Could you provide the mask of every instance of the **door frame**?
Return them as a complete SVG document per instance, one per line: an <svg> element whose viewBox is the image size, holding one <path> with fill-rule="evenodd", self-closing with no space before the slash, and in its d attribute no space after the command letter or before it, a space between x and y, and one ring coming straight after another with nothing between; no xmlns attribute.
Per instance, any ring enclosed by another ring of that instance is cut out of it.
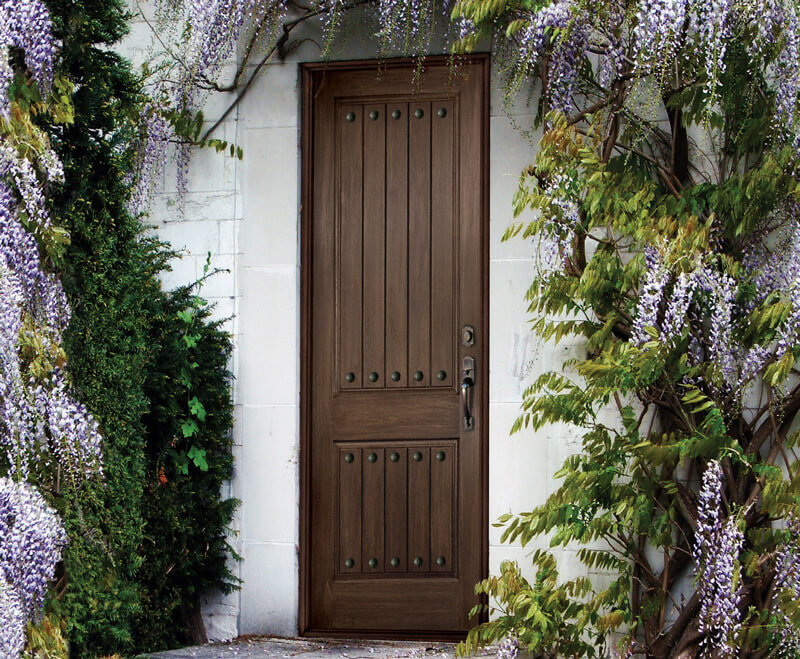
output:
<svg viewBox="0 0 800 659"><path fill-rule="evenodd" d="M373 59L307 63L301 64L302 85L301 100L301 173L300 282L301 296L300 319L300 449L299 546L298 550L299 594L298 627L300 636L353 637L352 633L322 632L309 628L310 604L310 527L311 439L310 434L311 394L310 367L312 318L313 314L311 279L312 268L313 168L313 116L314 74L321 72L407 67L418 66L417 58ZM482 417L480 481L481 501L481 578L488 577L489 551L489 371L490 356L489 335L489 185L490 53L477 53L461 57L460 61L482 65L483 96L481 150L481 274L483 305L479 330L485 340L485 388L477 406ZM463 638L463 634L372 632L360 635L364 638L427 640L454 640ZM450 65L452 58L446 54L423 57L423 65ZM487 619L484 611L479 621Z"/></svg>

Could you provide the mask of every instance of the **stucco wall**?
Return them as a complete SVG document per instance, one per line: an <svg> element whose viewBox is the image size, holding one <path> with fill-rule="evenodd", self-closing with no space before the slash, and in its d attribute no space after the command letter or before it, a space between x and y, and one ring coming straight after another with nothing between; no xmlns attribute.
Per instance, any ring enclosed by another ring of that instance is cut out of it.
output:
<svg viewBox="0 0 800 659"><path fill-rule="evenodd" d="M208 602L205 611L210 637L220 639L251 633L295 634L297 630L298 590L299 406L300 331L299 208L300 201L299 140L300 109L299 62L319 60L318 45L308 40L287 59L264 70L247 97L221 126L219 136L243 146L245 155L242 163L210 152L198 152L192 159L184 217L178 212L174 174L168 172L154 202L151 218L159 235L187 253L164 279L165 287L192 280L200 274L208 250L214 266L229 270L208 282L202 294L215 303L220 317L232 316L229 326L235 341L235 475L230 492L242 501L236 521L235 547L244 559L235 568L243 582L240 592ZM511 202L521 169L533 160L534 150L518 129L532 127L534 107L519 101L508 115L501 104L499 86L493 79L490 126L491 153L490 226L490 523L504 512L528 510L543 501L553 488L551 476L578 444L574 431L556 428L509 437L509 430L517 415L524 386L543 371L557 368L561 360L580 348L574 345L543 347L529 330L524 294L533 275L534 245L520 239L504 244L500 237L512 219ZM511 558L524 563L529 550L499 545L501 530L490 526L490 568L495 571L502 559ZM138 19L124 49L138 60L145 56L152 37L146 23ZM334 54L338 60L375 56L375 44L353 37ZM217 95L204 110L209 121L215 120L233 97ZM318 27L304 35L322 43Z"/></svg>

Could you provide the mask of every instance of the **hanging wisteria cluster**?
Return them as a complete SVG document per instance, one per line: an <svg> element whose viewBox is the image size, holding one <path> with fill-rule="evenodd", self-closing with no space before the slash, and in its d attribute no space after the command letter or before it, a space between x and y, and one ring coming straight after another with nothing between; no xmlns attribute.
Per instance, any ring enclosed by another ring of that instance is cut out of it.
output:
<svg viewBox="0 0 800 659"><path fill-rule="evenodd" d="M721 75L725 72L726 45L732 40L742 39L756 26L756 36L747 39L752 56L758 65L767 64L777 92L776 126L794 139L800 139L797 100L800 89L800 72L796 64L800 55L800 23L797 5L791 0L641 0L632 13L627 3L617 1L594 3L583 0L554 0L528 9L524 3L515 4L512 28L495 36L502 42L509 36L517 45L509 50L518 76L524 78L543 70L549 108L571 113L584 101L574 99L584 60L593 62L598 74L597 81L609 91L616 82L630 88L638 80L654 78L662 83L675 74L676 54L683 48L699 56L701 69L695 73L704 78L709 104L713 104ZM460 0L455 8L461 38L467 38L476 27L468 8L470 0Z"/></svg>
<svg viewBox="0 0 800 659"><path fill-rule="evenodd" d="M1 0L0 5L0 114L7 117L10 107L8 93L14 74L10 59L13 47L24 52L26 67L36 82L42 94L47 94L52 83L53 69L56 49L47 8L41 0Z"/></svg>
<svg viewBox="0 0 800 659"><path fill-rule="evenodd" d="M45 270L36 240L21 224L20 211L25 210L29 218L42 218L47 224L37 224L40 230L49 228L49 218L36 212L45 211L43 188L35 174L28 181L21 206L5 183L0 181L0 409L2 415L0 446L5 450L13 477L27 479L34 464L49 462L52 468L58 467L75 479L100 471L101 443L97 425L83 406L74 400L64 373L55 364L52 374L42 381L29 372L22 360L21 343L38 341L38 350L46 354L57 354L62 332L69 321L69 307L60 282L54 273Z"/></svg>
<svg viewBox="0 0 800 659"><path fill-rule="evenodd" d="M690 354L695 364L706 361L716 364L721 377L720 386L738 393L754 374L752 361L755 353L746 351L734 340L734 334L744 327L735 327L735 320L744 322L746 318L736 304L737 282L713 262L713 254L710 262L699 264L694 270L673 276L661 257L656 247L648 246L645 251L645 274L635 316L632 344L640 346L653 339L648 330L655 331L655 339L668 346L674 345L685 335L690 335Z"/></svg>
<svg viewBox="0 0 800 659"><path fill-rule="evenodd" d="M52 579L66 539L59 517L32 486L0 477L0 576L0 657L7 658L17 657L24 648L26 627L29 620L35 621L40 617L46 593Z"/></svg>
<svg viewBox="0 0 800 659"><path fill-rule="evenodd" d="M739 605L741 594L739 555L742 549L744 536L737 526L735 517L724 518L722 507L723 477L721 465L716 461L712 461L704 472L699 497L697 529L693 554L697 571L696 586L701 599L701 606L699 631L704 634L703 645L707 652L714 651L715 656L736 656L736 649L732 641L741 624L742 617Z"/></svg>
<svg viewBox="0 0 800 659"><path fill-rule="evenodd" d="M623 1L588 3L584 0L554 0L535 9L515 9L514 29L496 36L514 41L515 47L503 49L511 54L518 79L528 77L544 66L548 106L568 113L576 110L576 94L582 98L583 90L576 89L586 57L595 63L598 82L609 91L616 84L631 87L637 80L672 76L676 52L683 46L702 56L697 76L704 76L710 106L713 102L720 77L724 72L727 43L757 26L755 37L747 40L755 62L767 62L776 88L776 126L800 145L800 128L797 99L800 88L800 72L795 64L800 56L800 20L794 0L642 0L633 13ZM174 23L185 25L169 58L170 66L157 68L152 90L158 106L189 114L200 110L210 90L216 88L225 63L248 65L231 59L246 34L247 43L238 54L249 59L259 39L266 45L282 36L281 21L298 21L285 0L205 0L195 1L158 0L159 13ZM447 32L442 25L452 13L454 29L449 33L456 41L470 40L479 28L463 8L468 0L366 0L350 3L345 0L318 0L307 13L319 17L330 34L335 34L346 10L372 4L377 22L376 35L383 53L423 54L433 39ZM149 105L141 114L142 134L135 192L131 205L135 211L146 211L155 185L166 163L166 144L177 137L162 114ZM179 192L185 195L190 153L187 144L179 147L176 161ZM47 72L45 63L32 70Z"/></svg>
<svg viewBox="0 0 800 659"><path fill-rule="evenodd" d="M790 618L786 614L781 603L782 598L787 597L794 601L800 601L800 520L791 515L787 523L787 538L776 554L775 583L775 595L772 612L781 623L777 646L778 648L777 657L788 659L800 655L800 631L793 624Z"/></svg>
<svg viewBox="0 0 800 659"><path fill-rule="evenodd" d="M226 63L230 63L238 42L247 28L251 31L249 38L254 41L267 38L267 33L286 12L286 0L271 2L267 0L199 0L195 2L174 2L170 0L157 0L156 7L162 24L185 25L175 46L180 55L168 58L168 64L156 67L158 73L150 82L153 101L145 104L141 112L136 164L131 180L133 191L129 207L134 213L146 212L153 195L156 183L166 167L170 142L177 144L175 157L178 193L183 198L187 191L191 144L186 135L177 135L174 122L168 120L166 114L184 119L199 111Z"/></svg>
<svg viewBox="0 0 800 659"><path fill-rule="evenodd" d="M24 647L27 624L41 615L45 594L54 575L66 537L58 517L34 486L49 488L101 473L101 440L98 425L85 407L76 400L66 373L61 338L70 318L70 309L60 281L48 263L46 246L57 230L49 213L46 195L49 185L63 181L62 164L30 121L20 129L35 133L33 140L14 132L13 123L4 123L0 135L0 446L9 472L0 479L0 657L17 658ZM15 79L22 84L35 84L44 99L52 87L57 45L54 41L47 6L40 0L3 0L0 5L0 115L7 118L16 111L18 117L25 111L15 108L10 86ZM16 54L23 54L24 70L16 66Z"/></svg>
<svg viewBox="0 0 800 659"><path fill-rule="evenodd" d="M730 395L730 402L735 408L741 404L746 388L770 361L778 361L791 351L800 336L800 218L797 201L787 200L764 222L745 249L743 260L743 276L738 280L723 270L717 257L709 253L690 270L678 273L672 272L664 260L666 245L645 247L645 270L635 315L631 342L638 347L654 339L664 345L673 346L686 335L690 340L689 354L695 365L707 360L719 368L721 390ZM776 330L775 339L770 345L748 344L740 339L746 335L751 311L771 297L780 296L791 308ZM741 286L750 286L755 295L743 298L738 294ZM760 238L764 235L771 236L772 245L766 246Z"/></svg>

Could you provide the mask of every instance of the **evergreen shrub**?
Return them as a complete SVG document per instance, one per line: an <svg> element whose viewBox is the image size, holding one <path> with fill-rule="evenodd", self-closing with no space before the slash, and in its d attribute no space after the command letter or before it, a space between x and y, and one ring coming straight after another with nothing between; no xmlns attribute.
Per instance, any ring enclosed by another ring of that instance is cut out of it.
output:
<svg viewBox="0 0 800 659"><path fill-rule="evenodd" d="M185 289L172 294L162 291L158 277L174 253L147 235L142 219L129 213L133 159L130 146L135 138L138 117L145 100L141 81L132 71L130 63L112 50L127 31L129 15L122 0L49 0L55 31L62 44L62 70L74 83L75 123L49 127L51 140L64 165L66 182L51 200L53 213L72 236L60 266L73 313L65 342L72 378L84 402L98 421L104 438L105 482L85 484L65 495L59 505L70 540L64 556L65 583L51 606L65 622L73 656L91 656L168 648L186 639L187 612L196 608L200 593L215 587L226 589L232 585L225 536L235 502L220 500L221 485L231 474L230 438L231 418L230 384L226 366L231 340L216 324L208 322L208 309ZM166 460L162 450L176 435L176 423L186 419L187 396L175 380L190 357L198 365L193 371L194 390L206 413L193 443L206 454L207 471L193 465L188 473L173 477L174 461ZM180 346L186 327L179 314L190 313L197 344L190 349ZM159 467L163 465L167 483L162 485Z"/></svg>

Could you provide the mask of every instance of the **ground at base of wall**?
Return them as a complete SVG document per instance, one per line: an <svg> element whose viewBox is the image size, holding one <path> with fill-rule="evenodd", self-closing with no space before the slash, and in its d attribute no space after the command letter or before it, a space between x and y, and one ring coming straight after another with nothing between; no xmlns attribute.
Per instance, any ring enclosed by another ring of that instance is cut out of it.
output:
<svg viewBox="0 0 800 659"><path fill-rule="evenodd" d="M303 639L268 637L254 637L250 636L237 639L231 642L194 647L141 656L168 659L220 659L235 657L244 659L269 657L282 658L316 659L454 659L456 645L451 643L392 641L362 641L319 639ZM497 648L488 648L482 656L494 656Z"/></svg>

